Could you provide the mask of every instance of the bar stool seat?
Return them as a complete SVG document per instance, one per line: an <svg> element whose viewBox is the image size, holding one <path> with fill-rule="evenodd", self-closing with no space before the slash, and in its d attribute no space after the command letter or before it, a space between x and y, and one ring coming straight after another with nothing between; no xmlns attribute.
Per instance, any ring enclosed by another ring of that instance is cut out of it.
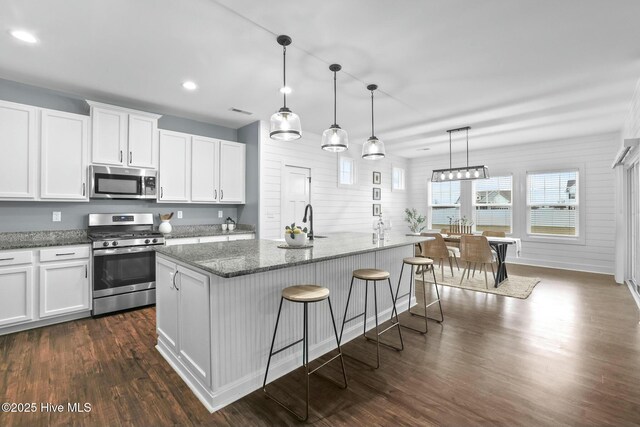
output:
<svg viewBox="0 0 640 427"><path fill-rule="evenodd" d="M330 292L328 288L311 284L289 286L282 290L280 303L269 354L262 388L266 395L292 414L301 421L306 421L309 415L310 375L314 373L334 383L343 390L348 387L343 355L340 344L340 339L338 335L330 299ZM304 415L300 415L285 403L278 399L267 390L267 382L269 369L272 357L302 342L303 351L302 356L302 362L305 369L306 385L306 403ZM309 352L309 323L308 304L320 302L325 300L327 301L331 319L331 324L337 345L337 354L314 369L310 369ZM303 338L274 351L275 342L284 300L303 304ZM342 383L318 373L317 371L338 358L340 359L343 379Z"/></svg>
<svg viewBox="0 0 640 427"><path fill-rule="evenodd" d="M403 263L406 264L420 266L426 266L431 265L433 264L433 260L428 258L420 257L408 257L403 259Z"/></svg>
<svg viewBox="0 0 640 427"><path fill-rule="evenodd" d="M282 297L293 302L317 302L328 298L330 293L328 288L315 285L296 285L285 288L282 292Z"/></svg>
<svg viewBox="0 0 640 427"><path fill-rule="evenodd" d="M354 277L361 280L370 280L374 281L379 280L387 280L390 276L389 272L383 270L377 269L359 269L352 272Z"/></svg>

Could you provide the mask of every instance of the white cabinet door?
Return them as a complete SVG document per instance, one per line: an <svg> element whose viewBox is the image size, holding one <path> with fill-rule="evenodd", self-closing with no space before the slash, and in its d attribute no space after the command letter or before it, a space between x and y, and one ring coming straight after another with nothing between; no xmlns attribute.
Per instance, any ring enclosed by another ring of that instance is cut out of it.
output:
<svg viewBox="0 0 640 427"><path fill-rule="evenodd" d="M162 131L160 134L160 162L159 173L160 189L158 202L185 202L189 201L190 190L189 186L190 162L189 152L191 135L172 132Z"/></svg>
<svg viewBox="0 0 640 427"><path fill-rule="evenodd" d="M128 123L128 155L127 162L129 166L145 168L157 168L158 142L157 119L140 115L129 114Z"/></svg>
<svg viewBox="0 0 640 427"><path fill-rule="evenodd" d="M43 318L76 312L90 309L90 288L88 274L89 260L83 260L69 262L40 264L39 288L40 292L40 317Z"/></svg>
<svg viewBox="0 0 640 427"><path fill-rule="evenodd" d="M191 159L192 168L191 175L191 201L196 202L217 202L219 194L219 148L220 144L218 140L196 136L192 136Z"/></svg>
<svg viewBox="0 0 640 427"><path fill-rule="evenodd" d="M211 383L211 356L210 345L211 341L209 301L209 277L178 266L179 274L177 284L180 293L179 302L179 357L192 374L198 378L205 386L210 387Z"/></svg>
<svg viewBox="0 0 640 427"><path fill-rule="evenodd" d="M127 144L127 128L128 114L125 112L97 107L91 107L92 127L92 163L112 165L124 165L126 160L124 157Z"/></svg>
<svg viewBox="0 0 640 427"><path fill-rule="evenodd" d="M243 144L225 141L220 141L220 195L219 202L224 203L245 203L245 145Z"/></svg>
<svg viewBox="0 0 640 427"><path fill-rule="evenodd" d="M0 198L21 199L36 199L37 159L37 108L8 102L0 101L0 154Z"/></svg>
<svg viewBox="0 0 640 427"><path fill-rule="evenodd" d="M159 338L177 354L178 332L178 299L179 295L176 287L174 287L174 280L177 273L176 265L160 257L156 257L156 327Z"/></svg>
<svg viewBox="0 0 640 427"><path fill-rule="evenodd" d="M21 267L12 267L0 268L0 326L4 326L17 323L29 321L33 319L33 266L23 266Z"/></svg>
<svg viewBox="0 0 640 427"><path fill-rule="evenodd" d="M41 199L64 200L88 200L87 175L88 153L88 128L89 118L85 116L50 110L42 110L41 117L41 164L40 193Z"/></svg>

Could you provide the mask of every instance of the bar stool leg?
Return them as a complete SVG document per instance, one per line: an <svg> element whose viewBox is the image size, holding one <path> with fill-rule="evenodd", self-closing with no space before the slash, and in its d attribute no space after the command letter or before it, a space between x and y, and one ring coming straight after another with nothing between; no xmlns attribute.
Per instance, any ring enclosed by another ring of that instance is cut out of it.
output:
<svg viewBox="0 0 640 427"><path fill-rule="evenodd" d="M368 292L368 281L365 281L365 297L364 316L363 331L363 335L367 336L366 335L366 331L367 315Z"/></svg>
<svg viewBox="0 0 640 427"><path fill-rule="evenodd" d="M267 377L271 360L273 354L273 350L275 342L281 311L284 299L285 298L281 297L276 323L273 336L269 354L268 361L264 378L263 385L263 391L266 392L266 387Z"/></svg>
<svg viewBox="0 0 640 427"><path fill-rule="evenodd" d="M412 312L411 309L410 300L409 302L408 313L413 316L424 317L425 317L425 328L424 330L414 328L405 324L399 325L402 327L419 333L424 334L428 333L428 325L426 316L421 316L420 314ZM425 315L426 313L426 309L427 305L426 300L426 292L424 276L424 272L427 266L423 266L422 270L421 275L422 273L423 289L423 305L425 308ZM413 274L411 276L411 281L410 288L413 283L415 278ZM412 271L413 273L413 266L411 266ZM432 270L434 265L431 265Z"/></svg>
<svg viewBox="0 0 640 427"><path fill-rule="evenodd" d="M342 370L344 383L344 387L340 387L346 389L348 386L345 367L344 363L344 359L339 338L338 337L336 325L331 303L329 297L327 298L331 317L332 321L332 325L334 332L337 344Z"/></svg>
<svg viewBox="0 0 640 427"><path fill-rule="evenodd" d="M342 338L344 330L344 327L346 323L354 319L347 319L347 314L349 306L352 291L355 277L352 277L348 294L347 303L346 301L345 311L341 328L341 330L339 338L339 345L342 341Z"/></svg>
<svg viewBox="0 0 640 427"><path fill-rule="evenodd" d="M309 409L310 391L309 354L309 347L308 324L308 303L304 301L304 321L303 344L304 362L306 381L306 404L305 415L303 421L305 421L308 419Z"/></svg>

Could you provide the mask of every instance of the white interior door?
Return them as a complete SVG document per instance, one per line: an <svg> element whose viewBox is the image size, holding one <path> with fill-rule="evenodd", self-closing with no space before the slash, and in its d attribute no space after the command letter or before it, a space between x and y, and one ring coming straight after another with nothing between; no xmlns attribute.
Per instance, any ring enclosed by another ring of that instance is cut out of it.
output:
<svg viewBox="0 0 640 427"><path fill-rule="evenodd" d="M310 169L292 166L285 166L283 181L283 190L281 198L282 203L281 228L283 233L284 227L294 222L301 226L305 207L310 201Z"/></svg>

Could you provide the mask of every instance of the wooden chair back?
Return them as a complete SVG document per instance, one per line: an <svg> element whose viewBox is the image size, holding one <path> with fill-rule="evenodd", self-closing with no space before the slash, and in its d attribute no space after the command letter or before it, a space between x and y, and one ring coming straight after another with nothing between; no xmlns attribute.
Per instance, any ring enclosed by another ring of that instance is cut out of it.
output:
<svg viewBox="0 0 640 427"><path fill-rule="evenodd" d="M492 251L486 236L480 236L464 235L461 237L460 250L461 253L460 258L463 262L480 263L491 263L493 259Z"/></svg>
<svg viewBox="0 0 640 427"><path fill-rule="evenodd" d="M499 237L503 238L506 237L506 233L503 231L488 231L488 230L482 232L482 235L488 237Z"/></svg>
<svg viewBox="0 0 640 427"><path fill-rule="evenodd" d="M440 233L421 233L421 236L434 237L435 240L426 241L422 242L422 256L436 260L445 260L449 258L449 251L443 238Z"/></svg>

